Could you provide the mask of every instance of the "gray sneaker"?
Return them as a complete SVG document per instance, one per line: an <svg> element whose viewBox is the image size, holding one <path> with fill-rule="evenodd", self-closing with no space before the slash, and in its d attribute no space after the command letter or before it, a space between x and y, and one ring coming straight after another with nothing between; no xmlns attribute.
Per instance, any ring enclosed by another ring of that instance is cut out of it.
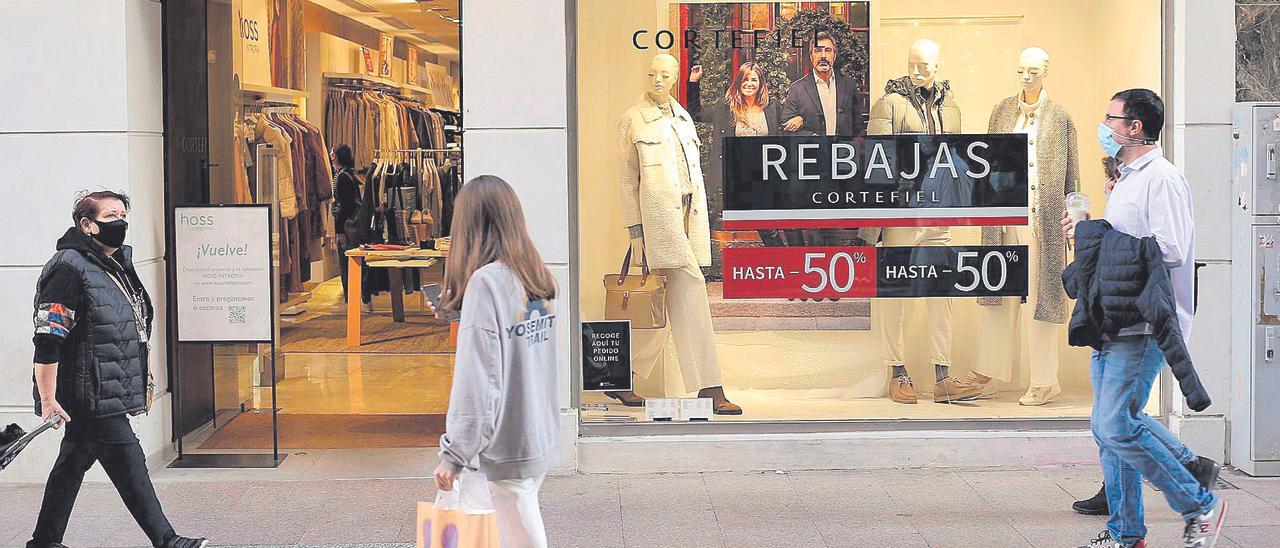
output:
<svg viewBox="0 0 1280 548"><path fill-rule="evenodd" d="M190 538L178 536L175 536L165 544L165 548L205 548L209 545L209 541L204 538Z"/></svg>
<svg viewBox="0 0 1280 548"><path fill-rule="evenodd" d="M1219 538L1227 509L1227 504L1225 499L1220 498L1214 509L1202 515L1186 521L1184 532L1184 548L1214 548Z"/></svg>
<svg viewBox="0 0 1280 548"><path fill-rule="evenodd" d="M1131 545L1123 543L1115 539L1110 535L1109 530L1103 530L1097 537L1086 544L1077 546L1076 548L1146 548L1145 540L1140 540L1136 543Z"/></svg>

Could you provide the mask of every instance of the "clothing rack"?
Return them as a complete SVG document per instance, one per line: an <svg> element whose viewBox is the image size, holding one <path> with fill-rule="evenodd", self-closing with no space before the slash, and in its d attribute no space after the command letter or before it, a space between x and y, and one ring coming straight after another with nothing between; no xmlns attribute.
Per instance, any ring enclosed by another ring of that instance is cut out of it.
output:
<svg viewBox="0 0 1280 548"><path fill-rule="evenodd" d="M458 148L448 148L446 149L381 149L375 150L375 161L384 160L415 161L421 163L428 159L439 162L448 161L452 165L462 166L461 156L462 150Z"/></svg>
<svg viewBox="0 0 1280 548"><path fill-rule="evenodd" d="M323 73L323 77L329 86L334 87L350 89L378 91L391 94L397 94L401 91L399 85L391 81L359 74L339 73Z"/></svg>
<svg viewBox="0 0 1280 548"><path fill-rule="evenodd" d="M297 104L288 102L268 101L247 101L242 105L245 113L260 113L283 112L296 113L299 108Z"/></svg>

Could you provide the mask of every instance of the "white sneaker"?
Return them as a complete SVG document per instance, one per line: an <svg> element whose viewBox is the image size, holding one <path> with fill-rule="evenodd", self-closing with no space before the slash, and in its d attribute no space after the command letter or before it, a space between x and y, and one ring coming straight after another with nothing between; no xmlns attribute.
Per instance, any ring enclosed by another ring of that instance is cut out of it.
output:
<svg viewBox="0 0 1280 548"><path fill-rule="evenodd" d="M1110 535L1109 530L1104 529L1097 537L1091 540L1086 544L1077 546L1076 548L1145 548L1145 541L1141 541L1137 544L1132 546L1124 544L1116 540Z"/></svg>
<svg viewBox="0 0 1280 548"><path fill-rule="evenodd" d="M1027 391L1019 400L1019 404L1025 406L1036 406L1043 405L1063 392L1060 385L1055 383L1055 385L1039 387L1029 387Z"/></svg>

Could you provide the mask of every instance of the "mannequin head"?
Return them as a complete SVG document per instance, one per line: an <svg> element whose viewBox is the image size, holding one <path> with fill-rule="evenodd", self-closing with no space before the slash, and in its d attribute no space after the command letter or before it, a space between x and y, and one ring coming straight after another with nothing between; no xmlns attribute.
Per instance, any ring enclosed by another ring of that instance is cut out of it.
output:
<svg viewBox="0 0 1280 548"><path fill-rule="evenodd" d="M940 63L940 45L933 41L928 39L922 39L917 41L911 46L908 63L908 74L916 86L928 89L934 86L936 76Z"/></svg>
<svg viewBox="0 0 1280 548"><path fill-rule="evenodd" d="M814 71L817 75L825 80L829 79L834 73L837 50L835 41L832 35L824 31L817 33L810 49L811 63Z"/></svg>
<svg viewBox="0 0 1280 548"><path fill-rule="evenodd" d="M646 94L654 103L663 104L667 102L678 77L679 63L676 58L668 54L658 54L652 60L649 66L646 81Z"/></svg>
<svg viewBox="0 0 1280 548"><path fill-rule="evenodd" d="M1019 58L1017 70L1023 92L1037 96L1042 89L1049 70L1049 54L1044 50L1037 47L1031 47L1022 51Z"/></svg>

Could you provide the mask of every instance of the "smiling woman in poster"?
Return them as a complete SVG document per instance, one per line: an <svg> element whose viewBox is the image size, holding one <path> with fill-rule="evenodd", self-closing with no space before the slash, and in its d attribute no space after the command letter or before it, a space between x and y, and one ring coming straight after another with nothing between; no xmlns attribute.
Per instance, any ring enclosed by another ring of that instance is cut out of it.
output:
<svg viewBox="0 0 1280 548"><path fill-rule="evenodd" d="M695 121L712 124L710 158L706 180L709 184L708 195L717 195L722 189L722 164L724 139L728 137L775 135L780 133L781 100L771 100L764 69L753 62L742 63L735 73L728 88L720 99L709 105L703 106L700 83L703 68L699 65L691 68L687 88L687 101L688 111ZM758 230L760 237L766 246L775 247L784 245L777 230Z"/></svg>
<svg viewBox="0 0 1280 548"><path fill-rule="evenodd" d="M57 253L47 262L37 282L34 318L35 326L34 347L35 410L45 422L59 417L68 428L45 487L44 499L29 548L60 546L84 475L95 462L101 464L125 504L154 546L169 548L201 548L208 541L179 537L165 516L149 476L145 455L127 417L147 412L151 404L148 354L153 315L151 300L132 264L132 249L124 244L128 227L129 198L119 192L99 191L78 196L72 214L74 223L57 242Z"/></svg>

